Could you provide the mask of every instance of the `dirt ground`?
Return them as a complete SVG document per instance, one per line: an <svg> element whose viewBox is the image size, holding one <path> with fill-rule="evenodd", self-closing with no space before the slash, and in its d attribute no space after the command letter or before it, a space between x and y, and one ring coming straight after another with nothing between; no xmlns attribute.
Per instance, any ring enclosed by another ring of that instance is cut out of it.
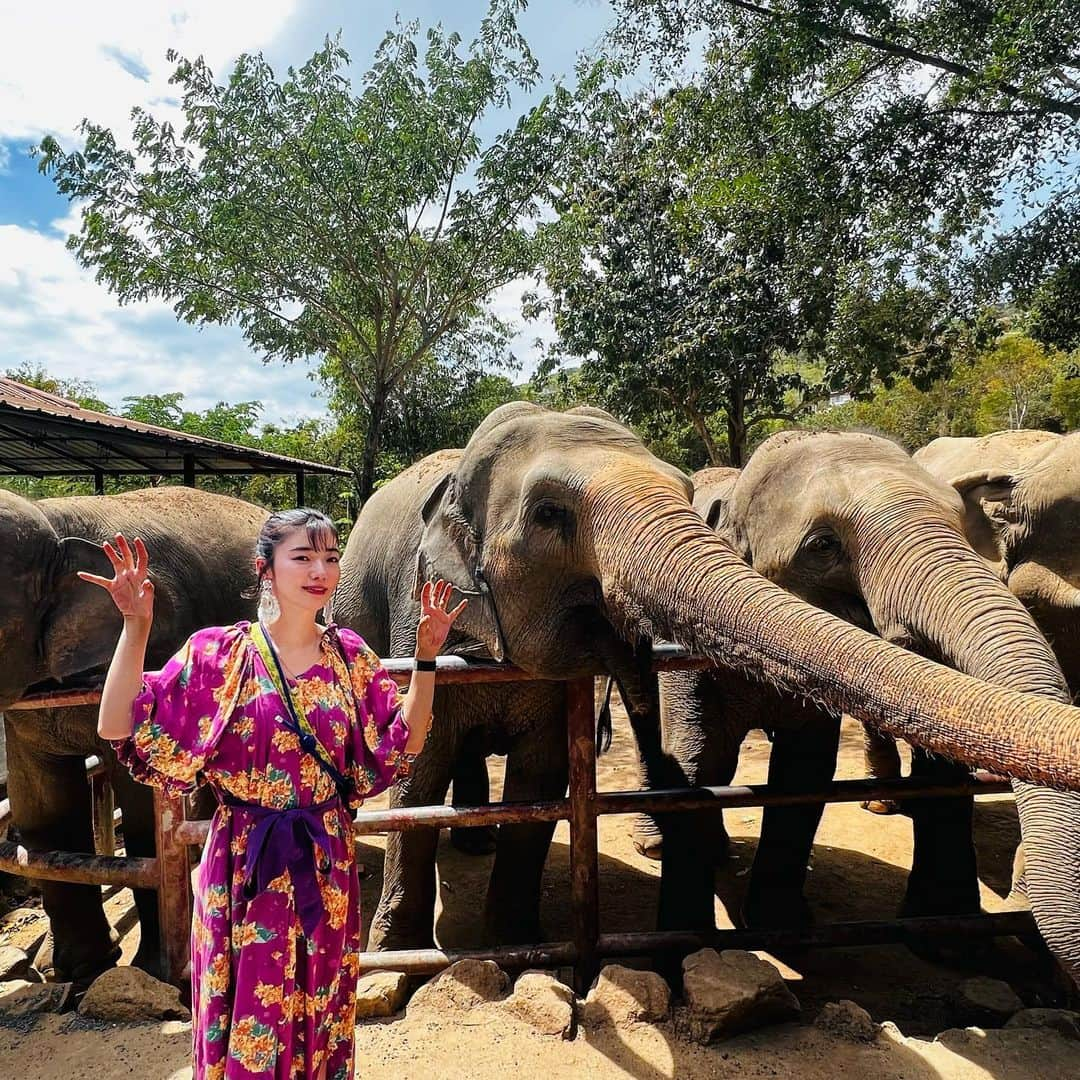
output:
<svg viewBox="0 0 1080 1080"><path fill-rule="evenodd" d="M921 960L902 946L832 949L774 958L803 1006L804 1022L766 1029L703 1049L681 1039L670 1025L621 1031L584 1031L566 1042L543 1036L493 1010L481 1009L435 1022L429 1016L366 1022L357 1031L357 1077L504 1078L509 1070L544 1070L549 1077L653 1078L797 1075L812 1080L841 1077L934 1078L1080 1077L1080 1045L1047 1031L960 1029L967 1019L954 1003L954 988L972 973L1006 978L1029 1006L1055 1005L1055 992L1039 959L1013 940L987 943L964 969ZM49 1015L30 1026L0 1027L0 1075L29 1080L65 1080L138 1076L157 1080L188 1077L189 1025L174 1022L124 1027L91 1024L74 1015ZM821 922L891 917L901 896L911 852L910 824L905 817L873 817L852 803L827 807L808 875L808 899ZM627 817L600 818L601 930L608 932L648 929L654 925L659 868L633 851ZM437 935L444 948L481 945L477 913L481 908L491 859L458 854L443 832L439 852L440 896ZM1004 796L978 800L976 824L984 909L1004 911L1018 829L1011 801ZM761 811L727 811L734 855L716 873L718 926L731 925L725 904L737 910L755 848ZM568 830L564 823L558 826L545 876L542 917L547 941L570 937ZM810 1025L826 1002L853 999L879 1022L891 1021L873 1044L849 1043ZM616 713L614 747L599 760L598 785L604 791L637 787L633 750L625 718ZM30 947L44 932L41 917L9 914L0 920L0 942ZM358 849L369 874L363 883L363 908L372 910L379 892L383 838L373 838ZM763 782L769 743L755 732L745 746L737 782ZM138 934L125 890L108 899L110 917L124 936L125 954L133 953ZM838 776L862 776L860 731L850 724L844 732ZM501 787L502 759L492 759L493 798Z"/></svg>

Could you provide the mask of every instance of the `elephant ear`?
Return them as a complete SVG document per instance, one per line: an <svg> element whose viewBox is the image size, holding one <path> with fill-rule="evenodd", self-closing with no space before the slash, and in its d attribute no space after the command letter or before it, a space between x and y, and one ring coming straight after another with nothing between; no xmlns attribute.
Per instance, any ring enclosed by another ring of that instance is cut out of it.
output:
<svg viewBox="0 0 1080 1080"><path fill-rule="evenodd" d="M996 568L1002 577L1006 576L1017 518L1014 500L1017 477L1010 471L999 469L981 469L964 474L949 481L964 502L964 530L969 541L978 553Z"/></svg>
<svg viewBox="0 0 1080 1080"><path fill-rule="evenodd" d="M441 579L452 582L456 593L470 602L454 626L455 636L462 635L469 640L453 643L452 652L465 655L486 655L496 660L506 659L506 647L499 623L495 599L483 574L481 563L481 547L458 497L456 475L448 471L438 479L427 496L421 510L423 528L417 553L413 599L418 600L424 581ZM455 595L450 604L457 604L459 597Z"/></svg>
<svg viewBox="0 0 1080 1080"><path fill-rule="evenodd" d="M693 507L704 519L707 525L740 551L741 547L737 542L735 523L733 519L733 499L740 470L721 468L701 470L692 477L695 484Z"/></svg>
<svg viewBox="0 0 1080 1080"><path fill-rule="evenodd" d="M42 646L46 667L51 677L58 680L103 672L112 657L122 626L122 619L107 591L76 577L79 570L110 578L114 574L111 565L97 543L80 537L66 537L59 542L60 560L43 625ZM171 624L172 598L157 576L152 574L155 585L155 627L164 628ZM154 638L161 636L152 634L149 652L156 653Z"/></svg>

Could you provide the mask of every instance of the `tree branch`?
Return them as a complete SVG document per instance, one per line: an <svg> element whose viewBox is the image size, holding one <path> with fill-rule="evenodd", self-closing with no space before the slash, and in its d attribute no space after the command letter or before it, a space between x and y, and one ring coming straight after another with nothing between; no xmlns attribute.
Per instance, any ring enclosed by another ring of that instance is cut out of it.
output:
<svg viewBox="0 0 1080 1080"><path fill-rule="evenodd" d="M823 38L833 38L861 45L981 83L984 77L974 68L881 38L852 31L812 20L805 24ZM1003 80L991 79L988 84L1007 96L1030 102L1049 112L1065 115L1080 121L1080 104L1066 101L1035 92L1027 91ZM791 16L746 0L721 0L730 6L780 22L791 21Z"/></svg>

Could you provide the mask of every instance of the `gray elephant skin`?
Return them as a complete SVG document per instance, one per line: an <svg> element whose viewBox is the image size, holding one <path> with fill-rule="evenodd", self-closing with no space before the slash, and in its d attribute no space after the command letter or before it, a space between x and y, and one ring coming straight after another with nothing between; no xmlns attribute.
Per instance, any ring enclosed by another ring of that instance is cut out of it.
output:
<svg viewBox="0 0 1080 1080"><path fill-rule="evenodd" d="M146 540L156 592L155 617L146 665L150 671L160 666L194 630L251 616L254 604L240 595L254 581L253 550L266 510L235 499L179 487L165 487L113 495L31 500L0 491L0 536L4 537L1 573L7 585L0 600L0 707L3 711L12 817L23 845L32 850L93 851L89 793L83 760L97 753L105 763L123 818L125 849L130 856L154 855L153 801L151 789L134 783L96 732L97 707L11 711L6 707L30 693L85 685L104 674L123 621L106 592L75 577L79 569L112 576L99 544L119 532ZM42 882L42 894L53 937L52 975L85 983L119 958L119 947L104 914L100 887ZM157 974L159 934L155 891L135 890L142 939L135 963Z"/></svg>
<svg viewBox="0 0 1080 1080"><path fill-rule="evenodd" d="M495 410L477 429L464 450L443 451L421 461L379 490L365 505L346 546L334 617L362 634L383 655L411 655L418 612L417 586L424 578L446 578L471 601L448 645L450 652L511 660L541 683L437 688L433 731L411 777L391 793L395 807L443 803L454 764L464 754L507 753L506 799L559 797L567 783L563 680L605 669L618 680L653 781L676 780L661 745L646 659L652 639L671 640L753 676L953 757L1040 780L1040 762L1072 770L1070 747L1035 750L1045 715L1056 717L1062 733L1076 725L1075 710L984 685L884 642L776 587L754 572L693 512L689 479L649 453L635 435L599 409L576 409L562 415L520 401ZM382 895L372 922L369 948L422 947L433 943L435 830L422 829L390 834ZM539 884L552 826L527 824L500 828L486 906L488 931L498 941L542 940L538 924ZM687 925L687 878L703 872L691 859L694 830L673 814L665 826L660 925ZM1046 663L1048 686L1061 688L1053 658ZM1005 723L1020 725L1002 740Z"/></svg>
<svg viewBox="0 0 1080 1080"><path fill-rule="evenodd" d="M1049 641L1061 665L1074 700L1080 695L1080 433L1061 435L1043 430L1003 431L979 438L938 438L914 454L915 461L955 489L964 501L964 530L973 545L1013 594L1026 606ZM1080 796L1051 793L1040 787L1014 783L1022 824L1025 818L1042 824L1037 838L1025 831L1023 885L1033 909L1053 911L1063 924L1071 922L1066 936L1072 956L1080 949L1080 918L1073 898L1080 894ZM1057 868L1055 875L1046 878L1040 871L1046 864ZM1074 980L1078 977L1076 965L1069 965Z"/></svg>
<svg viewBox="0 0 1080 1080"><path fill-rule="evenodd" d="M1062 668L1030 615L974 550L962 531L965 509L955 490L929 474L892 442L867 434L783 432L762 443L743 471L707 469L695 477L695 507L757 571L801 598L887 640L987 681L1064 701L1068 698ZM730 784L744 734L757 726L773 733L768 783L781 790L813 790L834 777L840 717L804 701L754 685L735 672L670 673L662 677L664 742L688 784ZM900 913L908 915L963 914L980 909L970 798L944 798L904 803L914 828L914 861ZM1032 787L1039 809L1019 807L1024 843L1040 854L1028 868L1029 893L1041 932L1075 977L1080 973L1080 889L1060 844L1073 845L1080 834L1080 815L1062 816L1076 797ZM743 912L751 926L783 925L810 917L802 895L810 849L823 807L767 807ZM966 775L965 767L915 748L911 773L920 778L948 780ZM700 922L711 918L712 890L701 898Z"/></svg>

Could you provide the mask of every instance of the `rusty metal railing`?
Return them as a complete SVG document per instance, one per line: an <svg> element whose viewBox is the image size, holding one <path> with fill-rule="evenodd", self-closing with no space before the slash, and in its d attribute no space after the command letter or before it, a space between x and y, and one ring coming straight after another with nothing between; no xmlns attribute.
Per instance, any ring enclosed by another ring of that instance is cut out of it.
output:
<svg viewBox="0 0 1080 1080"><path fill-rule="evenodd" d="M814 793L774 792L764 785L642 791L596 792L594 678L588 676L567 682L568 796L562 799L464 808L437 806L358 811L353 828L357 836L416 828L437 828L533 821L569 821L572 940L476 950L395 950L360 954L361 970L391 969L420 973L436 971L461 958L491 959L510 969L574 965L577 991L585 992L603 957L650 954L709 945L731 948L774 948L792 945L822 947L962 937L1035 934L1034 922L1029 912L840 923L803 930L719 930L708 933L670 931L600 934L599 915L597 816L645 811L682 812L713 808L847 802L878 798L917 798L963 794L984 795L1010 792L1008 781L982 772L961 783L929 784L908 779L835 781ZM157 888L163 965L170 982L181 983L187 969L191 913L190 848L204 844L210 822L187 819L185 799L155 792L157 855L154 859L119 858L110 854L27 852L10 843L0 843L0 871L70 882ZM529 675L507 664L468 663L456 657L441 657L436 677L440 684L531 681ZM25 699L13 708L44 708L97 703L99 695L90 691ZM709 663L663 645L654 654L654 670L699 669ZM386 669L402 684L410 678L412 660L385 660ZM0 822L6 807L0 801Z"/></svg>

